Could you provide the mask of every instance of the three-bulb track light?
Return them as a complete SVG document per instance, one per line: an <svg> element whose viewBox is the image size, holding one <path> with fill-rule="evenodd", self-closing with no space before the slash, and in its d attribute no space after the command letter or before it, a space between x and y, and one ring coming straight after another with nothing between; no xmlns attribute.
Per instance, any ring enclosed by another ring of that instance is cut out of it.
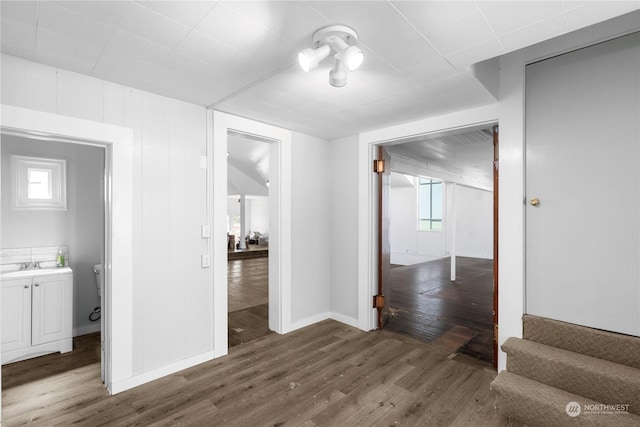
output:
<svg viewBox="0 0 640 427"><path fill-rule="evenodd" d="M356 32L352 28L341 25L333 25L321 29L315 32L313 36L313 44L314 48L308 48L299 53L298 58L300 65L306 73L318 67L319 63L326 58L333 52L334 54L334 65L329 74L329 81L332 86L341 87L345 85L347 80L347 71L351 72L356 70L362 64L364 57L364 53L361 49L357 47L358 37Z"/></svg>

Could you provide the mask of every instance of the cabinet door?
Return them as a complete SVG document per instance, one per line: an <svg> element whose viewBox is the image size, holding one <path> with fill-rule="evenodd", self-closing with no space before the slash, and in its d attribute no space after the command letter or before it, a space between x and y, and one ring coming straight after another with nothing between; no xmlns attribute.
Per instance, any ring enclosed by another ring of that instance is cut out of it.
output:
<svg viewBox="0 0 640 427"><path fill-rule="evenodd" d="M31 346L31 278L26 279L5 280L2 284L1 295L2 347L2 351L10 351Z"/></svg>
<svg viewBox="0 0 640 427"><path fill-rule="evenodd" d="M71 275L61 275L36 278L33 279L32 313L32 344L35 345L71 338L72 332L72 292L73 284Z"/></svg>

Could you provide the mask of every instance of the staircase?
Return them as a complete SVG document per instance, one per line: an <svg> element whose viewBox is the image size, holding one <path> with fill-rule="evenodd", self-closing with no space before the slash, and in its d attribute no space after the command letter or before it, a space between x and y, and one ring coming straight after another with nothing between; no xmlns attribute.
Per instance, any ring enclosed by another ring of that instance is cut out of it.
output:
<svg viewBox="0 0 640 427"><path fill-rule="evenodd" d="M496 392L496 412L534 427L541 426L609 426L613 427L640 426L640 338L608 332L526 314L523 318L523 339L509 338L501 347L507 354L507 369L499 374L491 384L491 389Z"/></svg>

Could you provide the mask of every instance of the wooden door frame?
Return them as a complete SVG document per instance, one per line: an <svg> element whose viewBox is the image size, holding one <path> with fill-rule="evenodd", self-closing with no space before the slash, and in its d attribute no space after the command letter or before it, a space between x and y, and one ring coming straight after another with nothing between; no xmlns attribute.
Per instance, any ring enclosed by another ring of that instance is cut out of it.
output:
<svg viewBox="0 0 640 427"><path fill-rule="evenodd" d="M374 171L377 175L378 192L377 215L378 213L377 222L377 268L378 272L377 285L377 293L374 302L374 306L377 310L377 328L382 329L384 325L383 322L383 309L388 301L385 304L383 268L383 212L385 208L383 195L384 191L383 172L379 171ZM384 162L383 155L383 145L377 145L378 151L377 159ZM383 169L391 166L383 163L383 164Z"/></svg>
<svg viewBox="0 0 640 427"><path fill-rule="evenodd" d="M389 140L369 142L365 147L368 152L367 167L369 195L369 232L373 238L368 239L369 265L369 275L370 281L368 285L369 293L365 298L365 302L368 303L368 326L363 329L363 315L362 286L359 290L360 299L358 304L359 312L359 324L361 329L370 330L379 328L377 310L371 308L371 302L378 291L380 277L379 269L380 257L378 252L379 244L379 220L381 209L379 195L379 180L376 174L372 172L371 166L378 157L378 147L400 143L409 136L400 136ZM493 165L493 190L494 194L493 201L493 269L494 273L493 288L493 367L497 369L498 363L499 338L498 323L499 307L498 293L499 289L498 274L498 263L499 259L498 246L499 229L498 225L499 201L499 167L498 120L494 119L483 122L437 130L420 134L425 136L484 127L492 127L493 131L494 158Z"/></svg>
<svg viewBox="0 0 640 427"><path fill-rule="evenodd" d="M498 353L499 349L498 340L499 335L498 324L498 310L499 306L498 302L499 282L499 194L499 125L493 125L493 146L494 150L493 173L493 280L493 366L496 370L498 366Z"/></svg>
<svg viewBox="0 0 640 427"><path fill-rule="evenodd" d="M377 269L378 267L377 292L376 297L374 297L374 306L377 310L377 328L382 330L390 318L389 307L391 301L389 293L389 281L390 261L388 266L383 265L385 258L390 258L389 243L389 225L384 223L389 217L389 200L391 161L389 153L385 150L384 145L377 145L377 160L383 163L376 163L373 172L377 174L378 187L377 230ZM382 238L386 233L386 238ZM386 277L387 283L384 282ZM381 166L382 170L378 170Z"/></svg>

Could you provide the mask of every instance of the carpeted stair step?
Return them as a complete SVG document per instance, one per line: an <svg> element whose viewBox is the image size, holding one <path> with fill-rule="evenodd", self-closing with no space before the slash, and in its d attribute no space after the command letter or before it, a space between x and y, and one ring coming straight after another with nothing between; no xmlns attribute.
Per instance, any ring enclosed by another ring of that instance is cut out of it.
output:
<svg viewBox="0 0 640 427"><path fill-rule="evenodd" d="M635 368L549 346L535 342L511 337L505 341L501 348L507 353L507 371L596 401L608 404L620 404L629 405L628 411L640 415L640 369Z"/></svg>
<svg viewBox="0 0 640 427"><path fill-rule="evenodd" d="M497 412L504 416L511 417L532 427L594 426L603 427L640 427L640 416L630 413L610 411L610 409L603 408L601 403L559 389L503 370L494 380L491 384L491 388L497 395L495 404ZM576 409L580 410L579 415Z"/></svg>
<svg viewBox="0 0 640 427"><path fill-rule="evenodd" d="M547 345L629 366L640 369L640 337L632 336L605 331L531 315L524 315L523 320L523 338L532 341Z"/></svg>

